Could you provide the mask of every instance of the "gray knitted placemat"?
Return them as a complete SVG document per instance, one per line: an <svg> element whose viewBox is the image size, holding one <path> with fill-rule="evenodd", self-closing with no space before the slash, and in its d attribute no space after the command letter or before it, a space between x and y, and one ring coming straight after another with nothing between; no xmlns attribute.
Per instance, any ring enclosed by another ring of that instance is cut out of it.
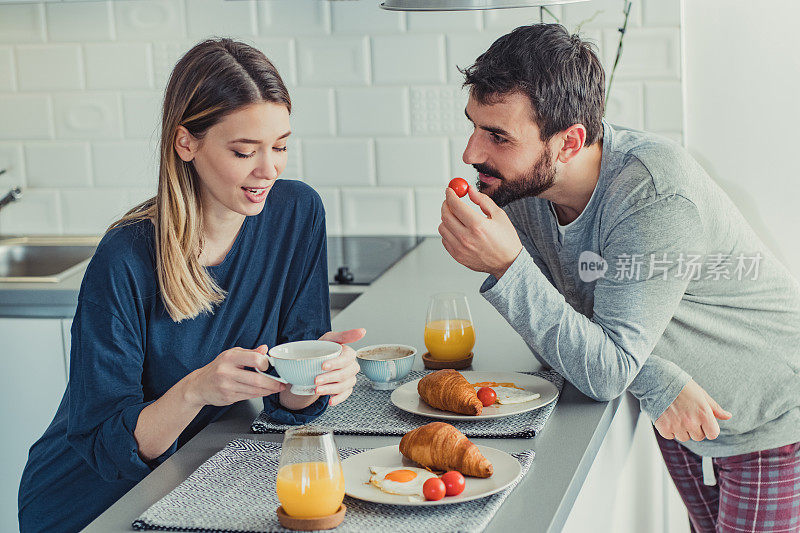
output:
<svg viewBox="0 0 800 533"><path fill-rule="evenodd" d="M345 404L327 410L314 422L332 429L336 434L363 435L402 435L432 420L430 418L406 412L393 405L390 399L392 391L380 391L372 389L367 378L358 373L356 386ZM541 408L516 415L500 418L465 422L447 421L469 437L510 438L532 438L542 429L556 405L557 400ZM275 423L262 411L250 426L253 433L281 433L292 426ZM543 378L553 383L561 393L565 379L553 370L524 373ZM424 371L412 371L405 381L417 380L430 372Z"/></svg>
<svg viewBox="0 0 800 533"><path fill-rule="evenodd" d="M275 491L277 470L280 458L281 445L277 443L237 438L205 462L181 484L146 510L132 525L135 530L226 532L287 532L280 524L275 511L280 504ZM367 532L418 533L422 531L453 532L478 532L485 528L506 498L530 468L534 455L533 449L512 454L522 465L522 474L511 486L494 495L464 503L425 507L410 507L378 504L345 497L347 508L345 521L334 531L344 533L358 533ZM342 460L363 451L359 449L343 448L338 451Z"/></svg>

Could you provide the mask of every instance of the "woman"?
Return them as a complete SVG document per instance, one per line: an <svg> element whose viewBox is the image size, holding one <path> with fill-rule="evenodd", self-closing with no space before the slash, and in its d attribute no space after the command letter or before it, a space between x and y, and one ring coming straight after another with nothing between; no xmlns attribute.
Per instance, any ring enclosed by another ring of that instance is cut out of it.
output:
<svg viewBox="0 0 800 533"><path fill-rule="evenodd" d="M71 531L80 530L233 403L263 396L265 411L276 421L293 424L308 422L350 395L358 369L352 348L344 345L342 355L326 363L314 396L295 396L281 383L251 370L270 368L263 354L269 346L300 339L319 338L344 343L361 339L364 330L330 333L324 210L318 195L302 182L277 180L286 165L291 101L277 70L259 50L224 38L202 42L189 51L174 68L166 90L163 111L158 196L136 207L109 228L86 271L72 328L71 373L66 392L51 425L31 449L19 491L20 531Z"/></svg>

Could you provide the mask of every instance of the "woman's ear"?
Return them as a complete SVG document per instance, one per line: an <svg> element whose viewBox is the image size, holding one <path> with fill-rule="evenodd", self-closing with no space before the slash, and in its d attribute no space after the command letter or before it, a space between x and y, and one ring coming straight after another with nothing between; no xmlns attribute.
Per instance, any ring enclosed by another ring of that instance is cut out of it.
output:
<svg viewBox="0 0 800 533"><path fill-rule="evenodd" d="M193 160L199 144L198 140L183 126L179 126L175 138L174 148L181 159L186 162L189 162Z"/></svg>

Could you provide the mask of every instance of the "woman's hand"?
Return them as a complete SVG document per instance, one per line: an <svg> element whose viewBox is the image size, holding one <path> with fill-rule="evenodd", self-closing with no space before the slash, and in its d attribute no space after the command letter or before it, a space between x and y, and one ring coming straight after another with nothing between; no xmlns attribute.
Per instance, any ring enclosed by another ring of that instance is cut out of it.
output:
<svg viewBox="0 0 800 533"><path fill-rule="evenodd" d="M249 367L265 371L269 368L269 363L260 350L250 350L236 347L223 352L207 365L193 372L188 376L189 380L186 397L189 402L200 407L207 405L224 406L243 400L271 395L286 390L287 386L267 376L245 369Z"/></svg>
<svg viewBox="0 0 800 533"><path fill-rule="evenodd" d="M731 419L731 414L720 407L718 403L701 387L694 380L690 380L684 387L674 401L656 421L654 425L661 436L666 439L675 439L682 442L690 440L699 441L706 439L714 440L719 436L720 429L716 419L725 420Z"/></svg>
<svg viewBox="0 0 800 533"><path fill-rule="evenodd" d="M356 381L356 374L361 370L356 360L356 351L345 343L358 342L367 332L362 328L339 332L328 332L318 339L336 342L342 344L342 353L337 357L323 363L324 373L317 376L315 383L317 387L315 392L319 395L331 395L329 404L333 406L342 402L351 394Z"/></svg>

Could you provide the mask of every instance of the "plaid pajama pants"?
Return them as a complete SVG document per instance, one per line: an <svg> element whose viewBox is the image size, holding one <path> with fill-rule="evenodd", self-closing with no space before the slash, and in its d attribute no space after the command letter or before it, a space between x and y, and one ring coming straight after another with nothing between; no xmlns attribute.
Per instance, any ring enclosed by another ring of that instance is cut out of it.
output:
<svg viewBox="0 0 800 533"><path fill-rule="evenodd" d="M705 533L772 532L800 532L800 442L782 447L735 456L715 458L710 460L717 483L711 486L704 484L702 458L688 450L677 441L664 439L655 431L657 441L668 470L688 511L692 532Z"/></svg>

